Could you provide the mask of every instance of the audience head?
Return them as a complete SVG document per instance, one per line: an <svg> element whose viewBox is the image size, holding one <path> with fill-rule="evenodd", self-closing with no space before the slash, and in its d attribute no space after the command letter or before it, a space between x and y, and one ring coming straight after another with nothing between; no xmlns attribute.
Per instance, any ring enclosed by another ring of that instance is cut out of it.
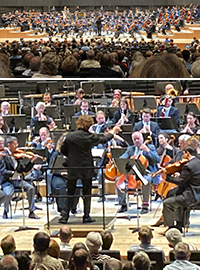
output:
<svg viewBox="0 0 200 270"><path fill-rule="evenodd" d="M112 233L108 230L104 231L102 231L100 232L102 239L103 242L102 247L103 250L109 250L113 242L113 237Z"/></svg>
<svg viewBox="0 0 200 270"><path fill-rule="evenodd" d="M0 264L0 269L3 270L18 270L18 263L16 259L15 260L14 256L10 255L6 255L1 259Z"/></svg>
<svg viewBox="0 0 200 270"><path fill-rule="evenodd" d="M40 72L41 74L45 74L51 76L55 76L58 72L59 62L59 58L55 53L51 52L49 53L47 53L41 60Z"/></svg>
<svg viewBox="0 0 200 270"><path fill-rule="evenodd" d="M174 228L172 228L168 230L167 231L165 234L165 236L169 243L168 242L169 247L175 248L173 247L175 247L177 243L182 242L182 237L181 233L178 229Z"/></svg>
<svg viewBox="0 0 200 270"><path fill-rule="evenodd" d="M72 231L70 227L66 225L65 225L61 227L59 233L59 237L61 241L62 242L69 243L73 236Z"/></svg>
<svg viewBox="0 0 200 270"><path fill-rule="evenodd" d="M90 254L97 253L98 251L101 247L103 243L102 241L102 237L101 237L100 233L96 232L89 232L87 235L86 240L86 244L90 252Z"/></svg>
<svg viewBox="0 0 200 270"><path fill-rule="evenodd" d="M151 263L149 258L147 254L143 251L140 251L138 252L134 255L132 259L133 267L134 270L150 270L151 266Z"/></svg>
<svg viewBox="0 0 200 270"><path fill-rule="evenodd" d="M174 250L175 258L177 260L189 260L190 258L191 253L189 249L189 245L188 244L183 242L178 242L180 243L177 243Z"/></svg>
<svg viewBox="0 0 200 270"><path fill-rule="evenodd" d="M75 72L77 69L77 59L75 57L70 55L71 56L66 57L62 63L62 69L64 73L71 72Z"/></svg>
<svg viewBox="0 0 200 270"><path fill-rule="evenodd" d="M137 69L133 71L130 75L133 78L189 78L190 76L186 68L182 63L180 59L174 54L170 53L161 53L159 54L154 56L141 63Z"/></svg>
<svg viewBox="0 0 200 270"><path fill-rule="evenodd" d="M86 56L87 54L87 59L92 60L96 59L95 58L95 54L94 50L89 50L88 52L87 50Z"/></svg>
<svg viewBox="0 0 200 270"><path fill-rule="evenodd" d="M8 235L2 239L1 242L1 247L3 251L3 253L4 255L9 254L14 254L16 247L16 245L14 237L12 235Z"/></svg>
<svg viewBox="0 0 200 270"><path fill-rule="evenodd" d="M34 248L36 252L42 252L47 251L49 246L50 240L50 238L48 234L44 232L39 232L35 234L33 240Z"/></svg>
<svg viewBox="0 0 200 270"><path fill-rule="evenodd" d="M18 263L19 270L29 270L30 268L31 258L27 252L21 251L17 251L19 252L15 253L15 257Z"/></svg>
<svg viewBox="0 0 200 270"><path fill-rule="evenodd" d="M37 56L33 57L30 61L29 68L30 66L31 71L39 71L40 70L40 66L41 60L39 56Z"/></svg>
<svg viewBox="0 0 200 270"><path fill-rule="evenodd" d="M84 249L79 249L75 251L73 260L74 262L74 269L77 270L87 270L90 265L89 253Z"/></svg>
<svg viewBox="0 0 200 270"><path fill-rule="evenodd" d="M147 226L142 226L139 230L138 235L139 235L138 239L142 242L140 243L146 244L150 244L151 242L152 237L153 239L153 235L151 229Z"/></svg>
<svg viewBox="0 0 200 270"><path fill-rule="evenodd" d="M57 240L51 239L50 238L49 248L48 246L47 254L54 258L58 259L60 256L60 249L59 244L55 241Z"/></svg>

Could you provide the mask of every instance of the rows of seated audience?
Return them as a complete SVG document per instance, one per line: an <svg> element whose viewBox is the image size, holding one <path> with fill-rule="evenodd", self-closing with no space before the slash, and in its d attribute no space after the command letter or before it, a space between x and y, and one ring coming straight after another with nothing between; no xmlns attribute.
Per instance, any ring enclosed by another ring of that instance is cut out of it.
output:
<svg viewBox="0 0 200 270"><path fill-rule="evenodd" d="M140 42L135 38L131 41L126 40L122 42L120 39L116 41L112 39L108 42L104 39L89 39L77 41L76 38L69 42L66 38L62 43L58 40L54 41L51 38L47 41L40 40L30 41L24 41L22 38L20 42L14 41L10 44L8 40L0 45L0 76L6 78L12 77L17 78L81 78L97 78L101 77L120 78L124 77L153 78L165 78L163 77L180 78L199 77L199 51L197 43L192 42L190 47L182 51L176 47L173 41L161 43L162 42L152 40L148 43L142 38Z"/></svg>
<svg viewBox="0 0 200 270"><path fill-rule="evenodd" d="M77 242L72 246L70 241L73 237L73 232L69 226L63 225L57 235L58 239L52 238L45 232L41 231L35 234L33 238L33 250L18 250L13 235L6 235L1 241L1 247L3 252L0 263L0 268L6 270L31 270L42 269L51 270L76 269L84 270L88 269L103 270L101 269L117 270L121 269L126 270L146 270L153 269L164 270L187 269L200 269L199 262L191 262L190 259L192 252L198 252L196 248L193 244L187 243L182 241L182 237L179 230L173 228L167 231L165 236L171 250L169 254L165 254L160 247L150 244L153 237L152 229L147 226L141 226L138 232L139 245L132 245L127 252L127 259L125 255L122 260L120 250L113 250L112 246L114 238L112 233L108 230L99 232L90 231L82 242ZM157 257L152 260L153 253ZM157 258L161 255L160 260Z"/></svg>

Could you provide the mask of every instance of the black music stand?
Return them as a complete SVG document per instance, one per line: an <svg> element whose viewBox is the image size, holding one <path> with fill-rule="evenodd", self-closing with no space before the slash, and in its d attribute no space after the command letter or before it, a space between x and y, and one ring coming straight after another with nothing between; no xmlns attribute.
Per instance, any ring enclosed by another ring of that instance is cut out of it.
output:
<svg viewBox="0 0 200 270"><path fill-rule="evenodd" d="M135 215L134 217L130 216L129 209L129 201L128 190L129 192L128 183L128 175L134 174L138 180L140 180L143 184L147 184L149 182L142 176L146 174L145 168L144 167L141 163L140 160L130 159L116 158L115 157L114 162L120 173L126 175L126 178L124 182L121 186L121 189L124 190L124 193L126 197L127 208L128 216L124 216L123 218L125 218L129 220L130 222L131 218L135 218ZM137 185L135 191L135 192L137 200L137 230L139 227L139 198L138 200L139 192Z"/></svg>
<svg viewBox="0 0 200 270"><path fill-rule="evenodd" d="M38 136L39 134L39 132L40 128L45 127L47 127L47 121L46 120L44 121L40 121L36 120L35 122L34 131L33 129L34 136Z"/></svg>
<svg viewBox="0 0 200 270"><path fill-rule="evenodd" d="M36 94L44 94L46 92L50 92L48 93L54 94L59 93L58 88L58 82L56 81L39 81L41 82L37 82L36 89Z"/></svg>
<svg viewBox="0 0 200 270"><path fill-rule="evenodd" d="M83 90L84 90L85 94L91 95L96 94L103 94L105 90L105 82L103 81L89 81L85 82L81 82L80 85Z"/></svg>
<svg viewBox="0 0 200 270"><path fill-rule="evenodd" d="M134 96L133 99L134 109L137 111L141 111L146 108L148 108L152 110L156 110L157 108L156 100L154 96Z"/></svg>
<svg viewBox="0 0 200 270"><path fill-rule="evenodd" d="M29 230L39 230L39 228L31 227L26 226L25 223L25 213L24 209L25 211L24 200L24 191L25 193L23 184L24 176L24 169L26 165L30 160L27 158L25 158L21 160L20 161L17 168L18 170L20 167L21 179L21 184L22 200L22 209L23 221L23 225L18 227L19 228L13 231L15 232Z"/></svg>
<svg viewBox="0 0 200 270"><path fill-rule="evenodd" d="M26 115L24 114L20 114L22 115L9 115L3 116L4 121L5 121L10 129L14 132L20 129L25 129L26 127Z"/></svg>
<svg viewBox="0 0 200 270"><path fill-rule="evenodd" d="M65 104L63 108L64 115L65 119L65 124L70 124L72 120L71 119L75 114L77 112L80 110L80 105L72 104Z"/></svg>
<svg viewBox="0 0 200 270"><path fill-rule="evenodd" d="M178 131L178 127L177 123L176 118L170 117L155 117L154 120L155 121L158 123L160 129L163 130L174 130Z"/></svg>
<svg viewBox="0 0 200 270"><path fill-rule="evenodd" d="M7 138L10 137L16 137L18 141L18 146L21 147L25 147L27 139L28 139L29 133L30 132L23 132L19 133L5 133L0 135L5 138L5 142Z"/></svg>
<svg viewBox="0 0 200 270"><path fill-rule="evenodd" d="M51 106L46 106L45 109L45 114L48 116L54 118L52 119L57 119L58 117L58 113L57 108L59 108L55 105L49 105Z"/></svg>

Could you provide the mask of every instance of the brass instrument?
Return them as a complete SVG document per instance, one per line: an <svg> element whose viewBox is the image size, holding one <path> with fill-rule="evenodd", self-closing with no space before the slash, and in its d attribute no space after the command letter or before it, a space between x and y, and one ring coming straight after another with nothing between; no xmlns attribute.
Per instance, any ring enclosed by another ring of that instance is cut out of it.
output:
<svg viewBox="0 0 200 270"><path fill-rule="evenodd" d="M171 89L167 91L167 95L169 95L173 98L176 98L174 97L178 96L179 92L178 94L178 91L172 88L173 89Z"/></svg>

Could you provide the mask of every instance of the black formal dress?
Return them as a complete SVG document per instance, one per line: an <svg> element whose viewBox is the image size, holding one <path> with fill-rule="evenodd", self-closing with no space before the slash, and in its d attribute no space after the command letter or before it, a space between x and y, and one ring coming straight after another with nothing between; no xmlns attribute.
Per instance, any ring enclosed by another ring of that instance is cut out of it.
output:
<svg viewBox="0 0 200 270"><path fill-rule="evenodd" d="M83 186L83 195L91 195L92 182L92 178L94 175L94 169L86 169L93 166L93 158L91 152L92 147L101 143L103 144L113 138L111 134L106 135L100 134L94 134L84 130L78 128L78 130L68 133L61 147L61 153L68 158L68 167L83 167L79 169L68 169L67 184L67 195L74 195L76 187L76 181L81 178ZM91 197L83 197L84 207L84 214L83 219L88 218L90 213ZM67 220L69 217L69 213L73 200L72 196L67 198L66 206L63 212L62 211L62 216Z"/></svg>
<svg viewBox="0 0 200 270"><path fill-rule="evenodd" d="M125 124L134 124L135 120L135 119L134 115L132 111L128 109L127 108L124 112L124 113L128 119L128 122L125 122ZM119 110L115 111L113 117L112 121L115 125L118 122L121 117L122 112L120 108Z"/></svg>

